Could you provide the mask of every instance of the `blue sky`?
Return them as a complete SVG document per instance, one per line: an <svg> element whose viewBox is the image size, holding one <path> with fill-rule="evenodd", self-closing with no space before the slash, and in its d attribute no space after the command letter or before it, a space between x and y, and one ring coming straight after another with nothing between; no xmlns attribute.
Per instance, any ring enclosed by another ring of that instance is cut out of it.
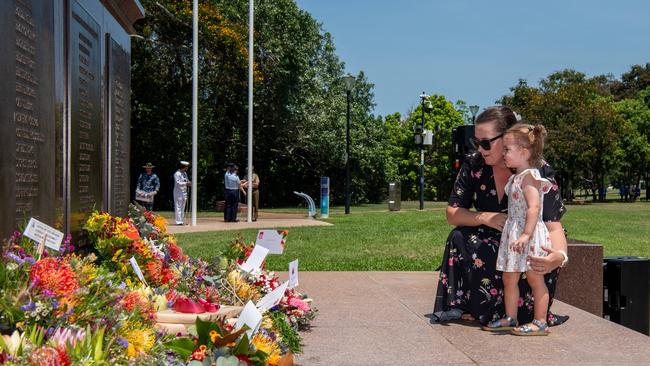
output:
<svg viewBox="0 0 650 366"><path fill-rule="evenodd" d="M491 105L522 77L532 85L552 72L566 68L573 68L590 76L607 73L618 77L632 65L650 63L650 0L546 0L542 1L474 0L296 0L298 6L312 14L333 37L337 52L349 72L355 74L361 69L375 85L375 114L404 113L418 103L420 92L442 94L454 102L459 99L484 107Z"/></svg>

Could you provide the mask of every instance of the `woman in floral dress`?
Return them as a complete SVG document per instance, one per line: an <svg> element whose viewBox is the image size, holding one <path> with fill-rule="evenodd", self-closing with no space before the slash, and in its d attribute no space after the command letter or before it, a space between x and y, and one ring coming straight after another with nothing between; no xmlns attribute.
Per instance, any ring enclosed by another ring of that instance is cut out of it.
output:
<svg viewBox="0 0 650 366"><path fill-rule="evenodd" d="M503 163L503 132L518 122L514 112L508 107L489 107L476 118L474 142L478 152L469 157L460 169L448 202L447 221L456 227L447 238L434 307L434 317L440 321L456 319L462 314L466 320L478 319L482 324L502 318L504 314L502 273L495 269L499 245L508 205L505 186L512 173ZM532 257L531 269L544 275L550 298L549 309L552 301L560 265L564 264L567 245L563 229L559 221L565 211L551 167L545 163L540 169L540 175L553 183L552 191L548 193L543 206L543 219L549 231L553 248L548 249L546 257ZM524 278L519 282L520 296L518 303L518 319L520 323L529 323L533 318L533 304L532 291ZM558 325L567 318L554 315L549 310L548 325Z"/></svg>

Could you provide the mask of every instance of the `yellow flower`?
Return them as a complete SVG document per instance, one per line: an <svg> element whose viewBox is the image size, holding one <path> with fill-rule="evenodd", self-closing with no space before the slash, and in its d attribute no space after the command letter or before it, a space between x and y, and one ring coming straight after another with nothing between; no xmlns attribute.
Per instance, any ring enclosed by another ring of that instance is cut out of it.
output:
<svg viewBox="0 0 650 366"><path fill-rule="evenodd" d="M268 365L278 365L280 360L280 349L277 343L271 339L261 334L262 333L258 333L252 338L252 343L256 349L265 353L269 356L266 361Z"/></svg>
<svg viewBox="0 0 650 366"><path fill-rule="evenodd" d="M221 338L221 337L217 331L213 330L209 333L210 338L212 343L215 343L217 339Z"/></svg>
<svg viewBox="0 0 650 366"><path fill-rule="evenodd" d="M155 335L153 330L145 328L134 328L136 329L131 329L125 332L124 337L129 343L127 350L127 356L131 358L138 356L139 354L146 353L154 346L155 342Z"/></svg>
<svg viewBox="0 0 650 366"><path fill-rule="evenodd" d="M261 328L266 329L272 329L273 327L273 321L271 317L267 314L266 316L265 314L261 323Z"/></svg>

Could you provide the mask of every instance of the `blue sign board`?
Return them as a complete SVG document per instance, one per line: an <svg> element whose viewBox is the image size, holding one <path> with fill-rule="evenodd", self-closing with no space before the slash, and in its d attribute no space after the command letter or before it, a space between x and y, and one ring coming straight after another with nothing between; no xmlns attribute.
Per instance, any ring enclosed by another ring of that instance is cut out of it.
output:
<svg viewBox="0 0 650 366"><path fill-rule="evenodd" d="M320 203L320 214L321 218L328 218L329 214L329 194L330 182L329 177L321 177Z"/></svg>

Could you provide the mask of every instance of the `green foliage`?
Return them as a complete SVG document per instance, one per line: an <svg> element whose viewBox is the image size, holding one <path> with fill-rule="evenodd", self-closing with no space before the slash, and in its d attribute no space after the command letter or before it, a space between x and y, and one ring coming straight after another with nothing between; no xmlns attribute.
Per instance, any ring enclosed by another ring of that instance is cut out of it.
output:
<svg viewBox="0 0 650 366"><path fill-rule="evenodd" d="M523 79L511 90L512 94L502 97L501 103L510 106L523 115L524 119L532 123L542 123L548 131L547 143L544 154L555 170L561 188L565 193L572 188L583 187L593 190L595 197L597 188L604 186L607 178L621 178L619 173L629 171L629 167L634 166L638 172L647 170L644 160L646 148L638 135L634 135L635 127L644 119L642 102L614 101L608 90L612 82L606 75L588 78L582 73L572 70L563 70L552 74L541 80L538 87L531 87Z"/></svg>
<svg viewBox="0 0 650 366"><path fill-rule="evenodd" d="M454 177L452 172L449 158L451 151L451 132L454 127L464 124L465 116L462 111L457 110L452 103L446 100L444 96L434 95L428 99L432 103L433 109L424 113L424 128L433 131L433 146L425 148L425 200L445 200L450 193ZM399 113L386 116L384 124L386 132L388 157L387 166L389 180L400 180L402 187L402 196L406 199L415 199L419 198L420 154L420 147L414 143L414 126L421 126L423 117L422 106L420 105L403 121Z"/></svg>
<svg viewBox="0 0 650 366"><path fill-rule="evenodd" d="M343 84L344 66L336 55L332 38L310 14L299 9L293 0L256 2L255 17L254 164L261 181L261 201L264 206L299 202L292 192L301 190L317 197L320 176L330 176L332 184L332 198L335 202L343 197L346 95ZM146 41L134 41L132 57L132 169L134 182L144 161L156 163L162 186L156 202L157 208L169 207L171 201L172 175L179 160L190 160L191 145L191 2L142 0L148 16L136 26ZM214 0L200 3L199 159L198 170L200 208L213 208L215 201L223 199L223 166L230 160L245 166L247 153L247 16L248 1ZM351 94L351 159L353 175L353 201L380 201L385 183L384 150L381 121L370 115L374 104L371 84L361 71Z"/></svg>
<svg viewBox="0 0 650 366"><path fill-rule="evenodd" d="M301 340L300 335L296 330L292 329L286 318L286 316L284 313L276 311L277 312L270 312L271 317L274 325L274 329L278 330L282 337L282 341L293 353L297 354L302 352Z"/></svg>

